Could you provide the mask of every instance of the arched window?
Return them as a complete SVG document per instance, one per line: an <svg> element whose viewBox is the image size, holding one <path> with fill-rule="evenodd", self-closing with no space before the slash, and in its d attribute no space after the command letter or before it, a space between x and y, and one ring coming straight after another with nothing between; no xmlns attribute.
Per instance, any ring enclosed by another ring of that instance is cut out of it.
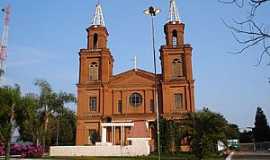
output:
<svg viewBox="0 0 270 160"><path fill-rule="evenodd" d="M90 97L89 100L89 107L91 112L97 112L97 97Z"/></svg>
<svg viewBox="0 0 270 160"><path fill-rule="evenodd" d="M123 109L122 102L122 100L118 100L118 113L122 113Z"/></svg>
<svg viewBox="0 0 270 160"><path fill-rule="evenodd" d="M184 75L183 70L183 62L182 57L179 59L174 59L172 63L172 73L173 71L172 75L174 78L181 77L185 76Z"/></svg>
<svg viewBox="0 0 270 160"><path fill-rule="evenodd" d="M179 109L183 108L183 94L179 93L175 93L177 94L174 94L174 107L176 110Z"/></svg>
<svg viewBox="0 0 270 160"><path fill-rule="evenodd" d="M172 33L172 37L173 35L172 39L172 43L173 47L179 46L178 45L177 31L175 29Z"/></svg>
<svg viewBox="0 0 270 160"><path fill-rule="evenodd" d="M96 49L97 48L98 40L98 34L96 33L94 34L93 43L93 48Z"/></svg>
<svg viewBox="0 0 270 160"><path fill-rule="evenodd" d="M92 62L89 67L89 80L98 80L99 79L98 76L99 78L99 73L98 64L96 62Z"/></svg>

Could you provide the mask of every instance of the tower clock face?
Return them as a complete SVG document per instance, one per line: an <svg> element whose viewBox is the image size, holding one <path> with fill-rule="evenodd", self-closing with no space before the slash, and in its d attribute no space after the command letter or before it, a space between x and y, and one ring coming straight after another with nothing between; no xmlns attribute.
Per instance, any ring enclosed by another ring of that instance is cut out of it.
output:
<svg viewBox="0 0 270 160"><path fill-rule="evenodd" d="M141 94L137 93L133 93L129 98L129 102L133 107L137 107L141 105L142 103L142 98Z"/></svg>

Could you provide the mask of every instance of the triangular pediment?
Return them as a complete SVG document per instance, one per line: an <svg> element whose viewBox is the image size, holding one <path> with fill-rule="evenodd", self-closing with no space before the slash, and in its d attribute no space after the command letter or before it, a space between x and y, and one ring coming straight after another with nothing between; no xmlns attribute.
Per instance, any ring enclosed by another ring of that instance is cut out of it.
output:
<svg viewBox="0 0 270 160"><path fill-rule="evenodd" d="M126 86L133 85L131 86L138 85L153 85L155 80L155 78L154 74L143 70L138 69L136 70L133 69L126 72L121 73L114 76L113 77L110 82L111 85L114 86Z"/></svg>

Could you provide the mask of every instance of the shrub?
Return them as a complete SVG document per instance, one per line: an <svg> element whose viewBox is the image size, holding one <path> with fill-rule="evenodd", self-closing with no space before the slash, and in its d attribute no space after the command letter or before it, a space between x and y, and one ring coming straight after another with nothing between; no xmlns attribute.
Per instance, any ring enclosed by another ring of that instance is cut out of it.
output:
<svg viewBox="0 0 270 160"><path fill-rule="evenodd" d="M12 144L11 147L10 154L13 155L21 155L25 149L24 150L24 146L20 144Z"/></svg>
<svg viewBox="0 0 270 160"><path fill-rule="evenodd" d="M5 153L4 148L0 143L0 156L3 156Z"/></svg>
<svg viewBox="0 0 270 160"><path fill-rule="evenodd" d="M21 154L23 157L33 158L37 158L42 157L43 153L43 150L41 146L39 144L38 146L34 145L27 145L25 146L26 150Z"/></svg>
<svg viewBox="0 0 270 160"><path fill-rule="evenodd" d="M38 145L31 145L33 144L29 145L17 144L12 144L11 146L11 150L10 154L13 155L20 155L24 158L38 158L42 157L43 153L43 150L41 146L40 145L36 146ZM4 147L0 145L0 156L4 156L5 154Z"/></svg>

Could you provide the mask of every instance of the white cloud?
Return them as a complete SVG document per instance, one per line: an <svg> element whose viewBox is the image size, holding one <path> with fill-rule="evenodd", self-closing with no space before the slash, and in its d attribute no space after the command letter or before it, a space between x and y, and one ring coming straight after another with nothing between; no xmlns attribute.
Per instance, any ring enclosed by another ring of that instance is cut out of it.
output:
<svg viewBox="0 0 270 160"><path fill-rule="evenodd" d="M44 50L26 46L16 46L9 50L8 57L6 62L6 66L11 68L15 68L25 66L30 66L34 64L42 63L43 62L47 62L53 59L53 58L49 53L51 52L47 51L44 51Z"/></svg>

